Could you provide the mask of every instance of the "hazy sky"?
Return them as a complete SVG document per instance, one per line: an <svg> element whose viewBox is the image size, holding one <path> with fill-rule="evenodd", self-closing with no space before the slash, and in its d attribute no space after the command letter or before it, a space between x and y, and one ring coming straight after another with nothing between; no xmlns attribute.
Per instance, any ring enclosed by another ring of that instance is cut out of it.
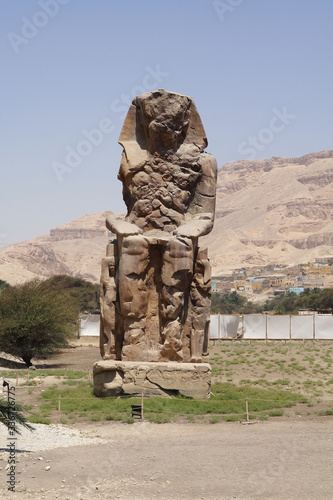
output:
<svg viewBox="0 0 333 500"><path fill-rule="evenodd" d="M124 211L120 184L116 177L122 149L117 142L125 114L133 97L145 91L162 88L192 96L204 123L209 143L207 150L217 158L219 166L241 159L257 159L275 156L293 157L332 148L333 58L333 0L17 0L2 0L0 4L1 54L1 192L0 247L48 233L50 229L86 214L107 210Z"/></svg>

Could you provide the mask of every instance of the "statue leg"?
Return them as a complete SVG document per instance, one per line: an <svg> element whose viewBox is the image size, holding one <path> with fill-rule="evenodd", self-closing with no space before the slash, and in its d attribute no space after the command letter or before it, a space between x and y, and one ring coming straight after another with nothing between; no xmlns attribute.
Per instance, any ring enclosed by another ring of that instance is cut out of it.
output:
<svg viewBox="0 0 333 500"><path fill-rule="evenodd" d="M210 304L211 276L210 263L207 254L207 249L198 249L194 269L194 276L191 288L192 324L190 340L190 344L191 362L202 362L202 355L207 356L208 352L208 348L210 315Z"/></svg>
<svg viewBox="0 0 333 500"><path fill-rule="evenodd" d="M147 292L146 275L149 259L149 247L147 242L141 235L132 235L123 238L121 242L118 279L120 310L123 321L124 329L124 341L122 351L122 360L146 360L147 356L147 340L145 334L145 329L147 306Z"/></svg>
<svg viewBox="0 0 333 500"><path fill-rule="evenodd" d="M183 238L182 239L174 238L166 245L163 257L162 274L161 272L162 282L161 305L161 338L163 346L161 352L161 356L165 359L172 361L183 361L183 327L187 318L189 301L189 294L190 286L193 274L193 245L192 240Z"/></svg>
<svg viewBox="0 0 333 500"><path fill-rule="evenodd" d="M117 294L115 277L116 273L117 249L115 240L107 246L107 257L102 259L100 289L100 304L101 308L100 327L100 351L103 359L119 359L120 352L119 345L121 342L119 327L117 320Z"/></svg>

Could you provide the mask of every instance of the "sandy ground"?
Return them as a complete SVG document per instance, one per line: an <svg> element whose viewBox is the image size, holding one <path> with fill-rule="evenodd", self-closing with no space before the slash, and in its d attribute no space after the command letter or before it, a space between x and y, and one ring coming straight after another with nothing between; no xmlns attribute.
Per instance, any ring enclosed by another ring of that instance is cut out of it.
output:
<svg viewBox="0 0 333 500"><path fill-rule="evenodd" d="M261 499L324 500L333 498L333 419L328 417L320 422L298 421L287 422L271 421L250 425L242 425L238 423L200 424L154 424L139 421L134 424L109 423L83 426L80 430L81 444L71 447L71 440L77 443L77 426L72 435L70 427L39 425L34 437L26 433L17 439L16 488L15 496L5 490L7 453L2 450L1 471L2 481L1 498L74 499L106 498L111 499L190 499L221 500L226 499L252 500ZM64 430L65 445L53 435L55 428ZM45 426L50 435L44 434ZM90 438L95 444L88 444ZM41 433L44 437L38 442Z"/></svg>

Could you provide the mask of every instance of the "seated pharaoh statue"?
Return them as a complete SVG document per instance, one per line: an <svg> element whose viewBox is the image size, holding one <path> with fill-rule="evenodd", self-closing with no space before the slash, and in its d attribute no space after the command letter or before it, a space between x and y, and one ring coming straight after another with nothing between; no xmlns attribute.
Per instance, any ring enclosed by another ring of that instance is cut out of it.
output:
<svg viewBox="0 0 333 500"><path fill-rule="evenodd" d="M211 284L210 265L206 250L198 247L198 238L212 231L214 219L217 166L215 158L204 151L207 141L202 123L193 100L187 96L161 90L142 94L134 99L126 117L119 139L123 152L118 177L123 184L123 197L128 210L125 220L109 215L106 220L106 227L118 237L108 244L106 257L102 262L101 289L101 328L100 345L102 358L129 361L156 361L201 362L207 354L210 314L210 290Z"/></svg>

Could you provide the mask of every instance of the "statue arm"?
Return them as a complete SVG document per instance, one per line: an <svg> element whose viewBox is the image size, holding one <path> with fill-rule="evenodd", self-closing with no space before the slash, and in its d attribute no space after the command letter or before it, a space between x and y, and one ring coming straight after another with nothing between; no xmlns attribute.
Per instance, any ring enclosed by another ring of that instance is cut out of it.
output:
<svg viewBox="0 0 333 500"><path fill-rule="evenodd" d="M136 225L118 218L113 214L109 214L106 219L106 227L112 232L118 235L123 236L127 236L131 235L142 234L143 231Z"/></svg>
<svg viewBox="0 0 333 500"><path fill-rule="evenodd" d="M134 224L126 221L118 217L113 214L109 214L106 219L106 227L112 232L120 236L127 236L131 235L142 234L142 230ZM123 184L123 197L128 210L131 204L130 194L127 188L128 179L131 174L131 169L124 149L122 156L120 167L118 174L118 178Z"/></svg>
<svg viewBox="0 0 333 500"><path fill-rule="evenodd" d="M193 219L178 227L174 232L175 235L183 237L196 238L203 236L207 234L212 230L213 226L213 219L210 214L202 214L199 216L195 216Z"/></svg>
<svg viewBox="0 0 333 500"><path fill-rule="evenodd" d="M186 236L192 238L197 238L210 233L213 228L215 214L216 192L217 164L215 158L209 154L203 153L201 156L202 176L200 181L197 186L193 199L185 217L184 223L173 232L178 236Z"/></svg>

